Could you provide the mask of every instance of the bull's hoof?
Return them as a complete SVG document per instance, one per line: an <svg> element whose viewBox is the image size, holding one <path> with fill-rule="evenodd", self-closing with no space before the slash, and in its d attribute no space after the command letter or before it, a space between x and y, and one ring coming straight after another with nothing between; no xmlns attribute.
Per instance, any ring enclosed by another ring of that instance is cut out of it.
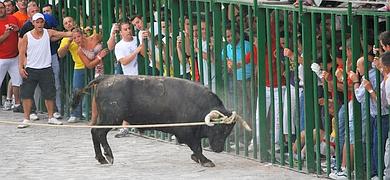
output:
<svg viewBox="0 0 390 180"><path fill-rule="evenodd" d="M204 167L215 167L215 164L212 162L211 161L202 163L200 164Z"/></svg>
<svg viewBox="0 0 390 180"><path fill-rule="evenodd" d="M191 159L197 163L199 163L200 162L198 158L198 156L197 158L195 154L192 154L191 157Z"/></svg>
<svg viewBox="0 0 390 180"><path fill-rule="evenodd" d="M115 159L111 156L106 155L107 156L105 156L107 161L109 162L107 163L113 164L114 160Z"/></svg>
<svg viewBox="0 0 390 180"><path fill-rule="evenodd" d="M101 164L108 164L107 160L103 157L95 157L96 160Z"/></svg>

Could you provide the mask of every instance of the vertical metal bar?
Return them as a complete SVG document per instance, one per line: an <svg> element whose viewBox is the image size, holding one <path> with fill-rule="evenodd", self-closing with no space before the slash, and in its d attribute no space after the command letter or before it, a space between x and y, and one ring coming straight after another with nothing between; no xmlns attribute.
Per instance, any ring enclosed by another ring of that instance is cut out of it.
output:
<svg viewBox="0 0 390 180"><path fill-rule="evenodd" d="M306 159L307 169L309 173L314 172L315 168L315 163L313 155L314 155L313 134L313 127L314 125L312 119L314 119L313 115L314 115L313 109L314 105L312 99L313 101L313 91L309 88L304 88L304 97L305 116L304 114L305 122L305 137L306 155ZM304 87L313 87L313 79L311 75L311 71L310 66L312 62L312 57L310 53L311 51L311 32L311 27L310 14L308 13L301 14L302 28L303 29L302 36L303 40L302 41L303 53L304 65L303 63L304 71Z"/></svg>
<svg viewBox="0 0 390 180"><path fill-rule="evenodd" d="M301 131L300 117L301 118L300 112L300 108L303 108L301 104L300 103L300 98L299 81L300 83L298 69L299 65L298 60L298 56L300 56L298 53L298 34L297 30L298 22L298 14L297 12L293 12L293 51L297 53L294 53L294 74L295 88L296 104L295 102L296 108L296 117L298 124L296 127L296 133L297 137L300 137ZM301 147L301 138L297 138L297 153L298 159L298 170L302 170L302 166Z"/></svg>
<svg viewBox="0 0 390 180"><path fill-rule="evenodd" d="M129 16L131 17L136 13L134 12L135 10L136 5L133 4L133 0L129 0L128 2L129 8ZM169 2L166 0L166 4Z"/></svg>
<svg viewBox="0 0 390 180"><path fill-rule="evenodd" d="M283 123L283 105L282 101L283 97L282 92L282 82L281 69L280 48L280 41L279 14L279 10L275 9L274 11L275 15L275 34L276 40L275 38L276 43L275 48L276 46L276 67L277 71L278 97L278 103L279 111L278 115L279 125L279 143L281 159L280 162L283 167L285 165L284 150L284 137L283 130L284 132Z"/></svg>
<svg viewBox="0 0 390 180"><path fill-rule="evenodd" d="M232 10L231 12L230 10L231 28L232 40L231 44L233 53L233 60L232 58L233 64L233 109L237 110L238 103L237 88L237 53L236 49L237 45L236 38L236 32L235 21L234 10ZM235 152L238 156L239 154L239 128L237 125L235 128ZM234 9L234 5L232 4L230 4L231 8Z"/></svg>
<svg viewBox="0 0 390 180"><path fill-rule="evenodd" d="M318 82L316 74L311 72L313 79L313 91L314 115L315 135L316 142L315 147L316 148L315 152L316 152L315 156L317 161L316 162L316 171L317 175L321 175L321 171L320 150L320 120L319 113L320 115L318 104ZM317 26L316 19L317 15L313 12L311 14L311 32L312 32L311 36L312 44L311 42L312 49L311 49L312 59L315 63L317 59L317 42L316 33L316 24Z"/></svg>
<svg viewBox="0 0 390 180"><path fill-rule="evenodd" d="M185 43L186 45L185 39L186 41L185 34L185 24L184 7L184 0L179 0L179 2L180 10L179 8L180 14L180 27L181 31L180 32L181 40L182 58L181 67L183 71L182 78L186 79L187 78L186 69L186 63L187 59L186 54L186 48ZM205 6L207 4L206 2Z"/></svg>
<svg viewBox="0 0 390 180"><path fill-rule="evenodd" d="M251 119L249 119L251 122L253 128L254 126L254 129L251 134L252 136L253 154L253 158L257 159L257 146L256 127L255 128L256 123L255 119L256 113L256 109L255 111L256 105L255 106L256 100L256 89L255 87L257 78L256 77L255 71L254 54L254 48L251 46L257 46L254 44L253 23L253 19L254 17L252 11L253 11L251 6L248 6L248 15L249 19L248 21L249 27L248 25L249 31L249 41L251 50L250 55L250 60L251 68L250 70L251 74L250 95L250 115Z"/></svg>
<svg viewBox="0 0 390 180"><path fill-rule="evenodd" d="M220 54L221 54L223 45L224 45L223 40L223 34L225 33L222 28L220 27L224 25L221 21L221 17L225 16L226 14L222 12L221 7L222 9L223 4L219 3L214 3L213 7L213 21L212 19L213 25L213 33L214 41L212 42L214 45L212 49L214 53L214 64L215 70L214 68L215 76L215 89L218 96L222 97L224 88L223 81L222 82L223 78L222 72L223 66L222 67L223 62L227 62L222 60ZM211 56L208 60L210 63L209 62L210 80L209 78L210 89L212 89L213 84L211 80L211 74L213 66L211 66ZM200 25L201 25L199 22L198 27L198 37L201 34L199 30L201 30ZM211 48L208 48L210 53L211 55ZM201 45L201 39L199 39L200 43Z"/></svg>
<svg viewBox="0 0 390 180"><path fill-rule="evenodd" d="M81 6L82 14L82 18L83 26L85 27L87 26L87 22L86 7L87 9L86 5L86 1L88 0L82 0L82 5L81 3L82 8ZM93 28L92 26L91 28Z"/></svg>
<svg viewBox="0 0 390 180"><path fill-rule="evenodd" d="M70 2L66 1L63 1L64 3L63 7L65 12L65 16L70 16L70 12L69 12L71 8L69 8L70 6Z"/></svg>
<svg viewBox="0 0 390 180"><path fill-rule="evenodd" d="M362 131L362 127L361 106L357 101L355 96L353 96L353 120L354 134L353 134L355 142L354 141L353 156L353 162L355 174L355 178L359 179L363 179L364 174L363 172L363 168L362 164L364 164L363 159L364 155L363 152ZM352 60L351 58L352 64L352 70L355 71L356 69L356 60L360 57L362 48L360 35L361 29L361 16L352 15L350 16L351 22L351 40ZM352 87L352 92L354 92L354 87ZM367 49L366 45L363 49ZM368 97L367 101L370 99Z"/></svg>
<svg viewBox="0 0 390 180"><path fill-rule="evenodd" d="M119 16L119 9L120 11L119 6L119 0L115 0L114 3L115 12L114 10L115 13L111 13L109 14L114 14L114 18L111 19L115 22L119 22L120 17Z"/></svg>
<svg viewBox="0 0 390 180"><path fill-rule="evenodd" d="M331 47L332 53L332 72L333 86L333 90L334 98L333 96L334 102L333 100L334 105L335 115L334 117L335 121L336 138L335 136L336 148L336 163L337 168L339 168L341 164L341 159L340 146L343 146L339 144L339 138L343 138L344 137L339 137L340 132L339 131L339 119L337 114L338 108L338 104L337 99L338 101L337 81L335 76L335 72L337 68L336 59L336 24L335 15L331 13L331 31L332 43Z"/></svg>
<svg viewBox="0 0 390 180"><path fill-rule="evenodd" d="M162 29L161 9L161 0L157 0L156 3L157 14L158 32L158 45L159 53L158 58L159 62L159 66L158 68L160 69L159 74L159 76L163 76L164 72L164 63L163 59L164 59L163 55L162 38ZM167 33L165 33L165 38L167 43L166 46L169 46L169 32ZM167 29L169 29L166 21L164 21L166 30ZM165 60L169 60L168 58ZM166 53L168 53L167 50Z"/></svg>
<svg viewBox="0 0 390 180"><path fill-rule="evenodd" d="M58 4L58 16L59 20L62 20L64 18L63 15L62 10L64 6L63 2L65 1L59 1ZM61 22L59 22L59 28L62 29L63 29L63 23Z"/></svg>
<svg viewBox="0 0 390 180"><path fill-rule="evenodd" d="M370 112L370 100L369 102L370 96L369 94L366 90L365 96L365 100L366 100L364 105L367 113L365 115L366 128L365 131L366 131L365 136L366 149L365 153L366 159L366 179L371 179L371 150L370 152L371 146L371 133ZM368 67L369 69L368 56L368 51L366 47L368 47L368 42L367 44L368 39L367 34L367 16L363 14L362 18L363 38L363 45L364 63L364 68L365 74L364 78L369 80Z"/></svg>
<svg viewBox="0 0 390 180"><path fill-rule="evenodd" d="M222 26L222 39L221 41L223 46L222 53L222 73L220 74L223 74L223 90L224 97L223 95L224 101L224 102L228 102L229 98L230 98L228 88L228 82L227 63L226 59L227 55L227 51L226 32L226 26ZM222 10L222 24L227 24L226 15L227 14L226 9L228 7L224 7L223 4L221 8ZM230 144L230 138L228 137L226 141L225 148L226 151L229 152L231 151ZM199 27L200 17L199 19L200 13L198 16L198 39L202 39L202 38L201 32ZM203 76L203 72L202 67L203 69L203 63L202 63L200 68L202 73L201 72L202 76L201 77ZM199 9L199 3L197 0L197 11L200 12ZM202 46L201 43L202 42L199 42L199 44L198 46L200 50Z"/></svg>
<svg viewBox="0 0 390 180"><path fill-rule="evenodd" d="M274 98L274 86L272 69L273 63L272 65L273 60L272 55L273 51L272 50L272 40L271 33L272 23L270 15L270 11L267 7L266 12L266 27L270 27L266 29L267 31L267 42L268 68L269 72L270 92L270 97L271 95L270 101L271 99L270 105L270 109L268 114L270 114L271 118L271 162L274 163L276 162L275 155L275 112L274 103L275 105Z"/></svg>
<svg viewBox="0 0 390 180"><path fill-rule="evenodd" d="M342 48L343 68L343 84L344 100L343 100L345 108L344 118L345 130L345 139L344 143L346 147L346 157L347 175L349 179L351 178L351 174L350 169L351 171L350 164L350 148L349 121L349 116L348 99L348 95L350 92L348 91L347 78L347 73L346 75L347 67L346 46L346 27L347 29L346 17L342 14L341 21L341 36Z"/></svg>
<svg viewBox="0 0 390 180"><path fill-rule="evenodd" d="M120 18L123 22L124 21L126 20L126 1L125 0L121 0L121 5L122 17L118 17L117 21L118 23ZM129 4L130 10L131 8Z"/></svg>
<svg viewBox="0 0 390 180"><path fill-rule="evenodd" d="M102 1L101 3L102 7L101 12L102 10L102 27L111 27L112 25L112 20L113 10L112 8L113 0L108 0L106 1ZM112 59L112 55L108 55L110 56L106 56L103 61L104 65L104 73L107 74L112 74L113 70L113 64L111 60ZM102 28L103 38L103 42L107 42L108 38L109 40L110 28ZM104 8L104 7L108 7L109 8Z"/></svg>
<svg viewBox="0 0 390 180"><path fill-rule="evenodd" d="M381 149L381 143L383 142L378 142L382 140L381 138L382 134L382 120L381 113L382 115L381 102L381 97L378 97L377 100L377 120L376 118L377 126L377 139L378 137L377 143L378 141L377 148L377 157L373 157L371 158L376 158L378 161L377 165L376 163L377 169L378 177L383 176L383 170L379 167L383 164L382 163L379 159L383 157L381 155L383 151ZM379 22L378 16L374 16L374 39L375 45L376 47L380 47L378 38L379 32L379 26L378 22ZM380 87L381 79L381 74L379 70L377 68L376 71L376 92L381 92L381 85ZM378 94L381 96L381 93Z"/></svg>
<svg viewBox="0 0 390 180"><path fill-rule="evenodd" d="M169 21L168 8L168 1L165 1L164 10L164 15L165 27L166 45L165 49L166 69L166 76L170 77L171 75L171 60L170 43L170 36L169 27L171 26ZM172 48L174 48L173 46Z"/></svg>
<svg viewBox="0 0 390 180"><path fill-rule="evenodd" d="M99 19L100 19L99 11L100 7L99 6L99 2L98 0L94 0L94 17L95 21L94 23L96 27L96 32L99 33L100 31L100 26L99 28L100 23Z"/></svg>
<svg viewBox="0 0 390 180"><path fill-rule="evenodd" d="M242 91L241 97L239 97L242 108L242 113L244 120L247 120L248 118L246 111L247 107L247 103L246 82L247 84L246 77L246 67L245 54L246 56L244 33L244 23L243 4L239 6L240 26L239 24L240 30L240 41L241 57L239 57L241 60L241 70L242 68L241 74L242 78L241 83L241 93ZM244 149L244 155L246 156L250 155L248 153L248 149L247 134L245 130L246 129L240 129L243 131L244 137L243 135Z"/></svg>
<svg viewBox="0 0 390 180"><path fill-rule="evenodd" d="M255 133L257 133L256 128L258 129L259 133L259 141L260 141L259 145L260 161L262 162L266 162L270 160L270 158L268 150L270 149L268 136L269 130L268 128L270 123L266 117L266 71L265 63L266 59L265 53L266 55L266 32L266 28L269 22L270 21L266 22L266 16L267 12L266 12L265 8L261 8L257 7L257 0L254 0L255 4L255 8L257 31L257 43L258 51L257 55L258 63L257 68L258 66L258 85L257 83L258 91L258 97L257 101L258 103L257 108L258 114L257 121L259 121L257 127L253 123ZM254 140L254 146L258 147L257 146L257 141Z"/></svg>
<svg viewBox="0 0 390 180"><path fill-rule="evenodd" d="M198 60L199 68L198 66L199 71L200 79L201 84L204 84L204 69L203 67L205 66L203 62L203 53L202 48L203 50L202 43L203 39L202 35L201 26L201 17L200 6L200 2L198 1L196 1L197 20L198 36ZM208 10L205 10L205 14L207 11Z"/></svg>
<svg viewBox="0 0 390 180"><path fill-rule="evenodd" d="M175 77L179 77L180 73L180 63L179 63L177 51L176 46L177 37L179 32L179 16L180 18L179 7L180 9L179 3L174 3L173 0L170 0L170 1L169 5L171 6L170 8L172 11L171 17L172 23L171 25L172 29L172 51L173 53L172 58L174 74Z"/></svg>
<svg viewBox="0 0 390 180"><path fill-rule="evenodd" d="M81 27L82 27L80 23L80 0L76 0L75 2L75 6L76 14L75 12L76 18L76 23Z"/></svg>
<svg viewBox="0 0 390 180"><path fill-rule="evenodd" d="M209 88L212 89L213 89L211 81L211 53L209 43L210 45L210 28L209 24L213 24L211 23L210 22L209 14L210 12L210 8L206 6L205 7L205 15L206 31L206 35L205 40L206 38L207 52L207 65L203 64L203 66L207 66L208 72L203 72L208 74L207 75L207 76L203 78L207 78L207 79L209 83ZM207 4L206 2L205 4Z"/></svg>
<svg viewBox="0 0 390 180"><path fill-rule="evenodd" d="M145 56L144 57L144 61L145 61L143 69L146 75L147 74L148 74L149 59L148 50L148 43L149 43L147 39L144 39L139 41L143 41L144 47L145 45L144 52ZM147 28L147 9L146 4L149 2L145 0L143 1L142 2L142 18L143 26L143 30L146 30Z"/></svg>
<svg viewBox="0 0 390 180"><path fill-rule="evenodd" d="M292 127L291 104L291 100L290 71L290 62L288 57L284 57L285 67L286 90L287 102L283 102L287 104L287 116L287 123L288 137L287 141L288 145L288 155L289 153L288 159L289 163L289 167L292 168L294 167L293 160L292 139ZM285 46L282 48L290 48L289 39L289 30L288 11L284 10L286 11L283 11L284 19L283 17L284 27L284 40Z"/></svg>
<svg viewBox="0 0 390 180"><path fill-rule="evenodd" d="M329 124L331 123L329 120L329 113L328 92L328 83L327 81L323 81L323 85L324 103L324 114L325 130L326 150L326 175L328 175L331 173L330 148L330 128ZM323 70L328 71L327 68L328 60L328 56L327 56L329 52L327 49L326 25L326 22L325 13L321 13L321 32L322 52L322 58Z"/></svg>
<svg viewBox="0 0 390 180"><path fill-rule="evenodd" d="M155 33L154 25L153 2L154 2L153 0L149 0L149 9L150 27L151 39L149 39L149 40L151 44L152 49L150 53L151 54L152 68L152 75L155 76L156 76L156 71L155 71L157 67L156 66L156 61L155 46L155 37L154 39Z"/></svg>
<svg viewBox="0 0 390 180"><path fill-rule="evenodd" d="M89 16L88 17L88 26L92 28L93 28L93 12L92 3L94 2L90 1L87 1L88 3Z"/></svg>
<svg viewBox="0 0 390 180"><path fill-rule="evenodd" d="M191 75L192 73L191 80L194 81L195 81L195 60L194 43L193 26L192 16L191 1L187 1L187 7L189 22L190 40L189 38L190 44L190 52L191 60L190 58L191 68Z"/></svg>

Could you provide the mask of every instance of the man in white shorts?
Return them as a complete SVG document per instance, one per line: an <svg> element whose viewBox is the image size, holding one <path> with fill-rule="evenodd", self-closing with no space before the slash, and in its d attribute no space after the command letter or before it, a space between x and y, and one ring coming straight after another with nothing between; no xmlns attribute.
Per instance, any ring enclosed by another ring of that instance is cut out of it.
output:
<svg viewBox="0 0 390 180"><path fill-rule="evenodd" d="M13 92L15 96L15 107L20 106L19 87L22 82L21 76L19 75L18 66L18 36L17 32L19 31L19 27L17 26L18 22L14 16L6 14L6 9L4 3L0 2L0 87L7 72L10 74L13 87Z"/></svg>

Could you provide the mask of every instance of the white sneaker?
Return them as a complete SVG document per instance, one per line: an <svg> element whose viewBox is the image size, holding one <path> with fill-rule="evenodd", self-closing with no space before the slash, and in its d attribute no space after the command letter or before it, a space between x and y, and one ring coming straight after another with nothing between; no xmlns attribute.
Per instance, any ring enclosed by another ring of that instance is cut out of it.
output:
<svg viewBox="0 0 390 180"><path fill-rule="evenodd" d="M12 109L12 100L6 100L4 103L4 105L3 110L8 111Z"/></svg>
<svg viewBox="0 0 390 180"><path fill-rule="evenodd" d="M48 120L48 124L60 125L64 124L62 122L53 117L49 119Z"/></svg>
<svg viewBox="0 0 390 180"><path fill-rule="evenodd" d="M25 128L29 127L29 124L27 123L31 123L31 121L27 119L24 119L21 124L18 125L17 128Z"/></svg>
<svg viewBox="0 0 390 180"><path fill-rule="evenodd" d="M62 117L60 113L59 112L55 112L54 114L53 112L53 117L57 119L61 119Z"/></svg>
<svg viewBox="0 0 390 180"><path fill-rule="evenodd" d="M39 117L36 115L38 114L32 113L30 115L30 120L35 121L39 120Z"/></svg>
<svg viewBox="0 0 390 180"><path fill-rule="evenodd" d="M68 120L67 122L70 123L75 123L79 122L79 118L77 117L71 116Z"/></svg>
<svg viewBox="0 0 390 180"><path fill-rule="evenodd" d="M339 171L341 172L334 171L336 172L333 172L329 174L329 178L339 180L345 180L343 179L347 180L348 179L347 175L345 171Z"/></svg>

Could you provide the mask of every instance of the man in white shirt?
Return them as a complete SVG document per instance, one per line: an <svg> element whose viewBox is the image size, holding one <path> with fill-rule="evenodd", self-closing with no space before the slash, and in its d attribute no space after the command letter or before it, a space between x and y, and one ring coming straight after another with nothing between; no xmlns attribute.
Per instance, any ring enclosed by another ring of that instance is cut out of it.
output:
<svg viewBox="0 0 390 180"><path fill-rule="evenodd" d="M138 75L138 64L137 60L138 54L142 51L144 46L143 45L137 46L137 41L136 37L132 35L132 28L129 22L124 22L120 24L120 30L119 32L121 36L121 40L115 45L115 54L117 61L121 64L124 76L125 75ZM126 128L122 128L119 133L114 136L117 138L124 137L128 135L129 133L128 129ZM127 121L123 121L122 125L129 125Z"/></svg>
<svg viewBox="0 0 390 180"><path fill-rule="evenodd" d="M123 70L123 74L126 75L138 75L138 69L137 56L143 48L143 46L142 45L137 47L137 40L135 36L133 36L132 32L132 28L130 24L127 22L125 22L120 24L120 31L121 39L115 46L115 55L118 61L121 65Z"/></svg>

